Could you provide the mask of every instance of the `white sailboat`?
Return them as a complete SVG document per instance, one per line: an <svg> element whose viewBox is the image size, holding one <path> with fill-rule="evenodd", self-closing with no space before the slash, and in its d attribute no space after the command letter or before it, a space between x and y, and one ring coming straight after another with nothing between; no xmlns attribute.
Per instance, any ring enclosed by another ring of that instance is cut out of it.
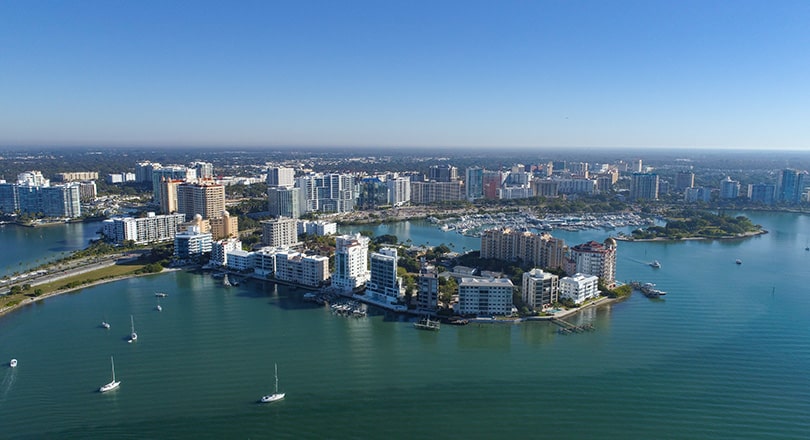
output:
<svg viewBox="0 0 810 440"><path fill-rule="evenodd" d="M273 394L263 396L260 400L263 403L267 403L276 401L284 399L286 393L278 393L278 383L277 364L275 364L275 388Z"/></svg>
<svg viewBox="0 0 810 440"><path fill-rule="evenodd" d="M120 385L120 381L116 381L115 377L114 364L113 357L111 356L112 377L112 381L100 387L99 391L103 393L109 391L116 389Z"/></svg>
<svg viewBox="0 0 810 440"><path fill-rule="evenodd" d="M131 316L131 333L129 343L136 341L138 337L134 327L134 319L132 315Z"/></svg>

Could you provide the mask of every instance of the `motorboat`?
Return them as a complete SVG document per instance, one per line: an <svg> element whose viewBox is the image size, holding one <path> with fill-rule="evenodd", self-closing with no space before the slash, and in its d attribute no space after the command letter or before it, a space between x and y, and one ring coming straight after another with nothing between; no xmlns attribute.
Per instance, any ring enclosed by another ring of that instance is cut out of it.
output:
<svg viewBox="0 0 810 440"><path fill-rule="evenodd" d="M169 295L166 293L160 292L156 292L155 295L157 297L166 297Z"/></svg>
<svg viewBox="0 0 810 440"><path fill-rule="evenodd" d="M14 358L10 360L9 365L12 368L16 367L18 363L17 359Z"/></svg>
<svg viewBox="0 0 810 440"><path fill-rule="evenodd" d="M106 321L102 321L100 325L102 327L105 329L110 329L111 325L107 322Z"/></svg>
<svg viewBox="0 0 810 440"><path fill-rule="evenodd" d="M740 259L736 259L735 263L738 265L741 265L742 264L742 260Z"/></svg>
<svg viewBox="0 0 810 440"><path fill-rule="evenodd" d="M131 316L131 333L129 343L136 341L138 337L137 333L135 332L134 323L134 319L132 315Z"/></svg>
<svg viewBox="0 0 810 440"><path fill-rule="evenodd" d="M649 264L652 268L660 268L661 266L660 262L657 260L655 260Z"/></svg>

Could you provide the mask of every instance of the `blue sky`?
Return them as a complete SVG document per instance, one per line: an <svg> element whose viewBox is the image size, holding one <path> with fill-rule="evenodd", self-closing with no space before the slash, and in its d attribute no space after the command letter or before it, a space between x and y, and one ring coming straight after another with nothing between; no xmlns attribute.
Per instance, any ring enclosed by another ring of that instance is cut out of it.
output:
<svg viewBox="0 0 810 440"><path fill-rule="evenodd" d="M165 1L8 1L0 2L0 145L311 146L591 147L690 147L810 150L810 1L419 1L269 1L245 2Z"/></svg>

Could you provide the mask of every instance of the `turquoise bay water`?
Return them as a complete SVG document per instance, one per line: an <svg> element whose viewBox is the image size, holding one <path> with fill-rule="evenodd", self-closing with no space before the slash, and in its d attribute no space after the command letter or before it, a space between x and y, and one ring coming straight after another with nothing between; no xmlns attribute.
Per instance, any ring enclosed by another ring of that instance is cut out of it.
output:
<svg viewBox="0 0 810 440"><path fill-rule="evenodd" d="M10 224L0 226L0 243L6 247L6 252L0 252L0 277L18 272L23 272L39 265L62 257L73 251L85 248L91 239L98 238L97 232L101 229L101 222L80 223L58 224L34 227L24 227Z"/></svg>
<svg viewBox="0 0 810 440"><path fill-rule="evenodd" d="M0 367L0 438L409 438L429 436L439 438L682 438L806 438L810 428L810 332L807 325L810 314L810 252L803 251L810 234L810 216L785 214L749 214L771 233L739 242L619 243L618 278L654 282L669 294L661 301L635 294L626 301L576 315L571 322L593 322L597 332L561 337L550 324L443 326L439 333L417 331L402 317L377 313L365 319L342 318L300 300L304 292L252 281L227 290L208 276L178 272L112 283L53 298L0 318L0 359L19 358L18 368ZM273 364L277 362L284 401L269 405L254 403L273 388ZM95 390L109 380L109 356L114 355L121 389L102 395ZM571 242L606 238L605 231L588 231L564 237ZM416 243L434 231L410 224L411 239ZM129 315L134 315L139 341L128 345ZM164 312L155 312L155 291L166 291L171 296L160 299ZM112 323L110 331L97 327L103 318ZM646 264L656 258L663 268L654 270Z"/></svg>

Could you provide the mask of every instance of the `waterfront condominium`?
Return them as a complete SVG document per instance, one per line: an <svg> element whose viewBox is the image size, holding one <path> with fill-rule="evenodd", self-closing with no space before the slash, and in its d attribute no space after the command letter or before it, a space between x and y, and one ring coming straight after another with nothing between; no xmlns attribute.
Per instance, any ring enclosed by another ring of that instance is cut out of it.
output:
<svg viewBox="0 0 810 440"><path fill-rule="evenodd" d="M371 254L370 259L370 278L366 285L366 294L378 297L388 303L394 303L400 299L402 287L402 280L397 275L398 261L397 250L393 248L383 248L376 252Z"/></svg>
<svg viewBox="0 0 810 440"><path fill-rule="evenodd" d="M559 277L549 272L545 272L539 268L535 268L527 272L524 272L522 278L522 296L523 300L530 308L538 310L545 308L558 301Z"/></svg>
<svg viewBox="0 0 810 440"><path fill-rule="evenodd" d="M335 271L332 276L332 286L340 290L348 292L363 286L369 279L368 260L368 254L369 238L358 234L352 235L345 235L336 237L335 265Z"/></svg>
<svg viewBox="0 0 810 440"><path fill-rule="evenodd" d="M146 217L136 218L129 217L108 219L103 221L102 233L116 244L122 244L127 241L132 241L137 244L145 244L173 240L181 223L186 219L183 214L177 214L157 215L153 212L149 212Z"/></svg>
<svg viewBox="0 0 810 440"><path fill-rule="evenodd" d="M617 246L616 241L612 238L607 238L604 242L604 244L592 241L574 246L569 249L569 260L566 268L566 272L571 273L580 273L597 276L602 279L604 283L610 287L615 286L616 252Z"/></svg>
<svg viewBox="0 0 810 440"><path fill-rule="evenodd" d="M740 182L731 179L730 176L728 176L720 182L720 192L719 197L722 199L734 199L740 196Z"/></svg>
<svg viewBox="0 0 810 440"><path fill-rule="evenodd" d="M776 195L776 187L774 184L761 183L757 184L749 184L748 187L747 196L752 202L759 203L766 205L770 205L774 204Z"/></svg>
<svg viewBox="0 0 810 440"><path fill-rule="evenodd" d="M436 268L422 261L418 278L417 306L418 312L427 312L429 313L438 311L438 276Z"/></svg>
<svg viewBox="0 0 810 440"><path fill-rule="evenodd" d="M485 279L466 277L462 277L459 287L458 293L459 299L458 308L458 312L463 315L494 315L507 316L512 314L513 310L513 283L507 278L495 278Z"/></svg>
<svg viewBox="0 0 810 440"><path fill-rule="evenodd" d="M231 252L242 249L242 242L237 238L227 238L212 242L211 253L209 264L212 266L228 266L228 253Z"/></svg>
<svg viewBox="0 0 810 440"><path fill-rule="evenodd" d="M282 281L300 284L310 287L317 287L323 284L329 277L328 264L329 258L325 256L319 256L315 255L309 256L290 250L283 250L275 253L275 278Z"/></svg>
<svg viewBox="0 0 810 440"><path fill-rule="evenodd" d="M212 237L210 233L202 232L198 227L194 226L176 234L174 240L174 258L185 259L201 256L212 251Z"/></svg>
<svg viewBox="0 0 810 440"><path fill-rule="evenodd" d="M653 173L634 173L632 176L630 192L630 200L657 200L659 192L659 178L657 174Z"/></svg>
<svg viewBox="0 0 810 440"><path fill-rule="evenodd" d="M547 268L562 268L564 261L564 252L565 244L564 240L552 237L549 233L536 234L526 231L519 231L509 228L497 228L484 231L481 237L481 258L514 261L520 260L525 263Z"/></svg>
<svg viewBox="0 0 810 440"><path fill-rule="evenodd" d="M800 171L793 169L784 169L779 176L777 195L778 202L789 204L796 204L800 203L805 184L807 184L807 171Z"/></svg>
<svg viewBox="0 0 810 440"><path fill-rule="evenodd" d="M577 273L572 276L563 278L559 280L559 293L560 299L569 299L575 304L580 304L589 299L598 297L600 293L598 289L598 277L581 273Z"/></svg>

